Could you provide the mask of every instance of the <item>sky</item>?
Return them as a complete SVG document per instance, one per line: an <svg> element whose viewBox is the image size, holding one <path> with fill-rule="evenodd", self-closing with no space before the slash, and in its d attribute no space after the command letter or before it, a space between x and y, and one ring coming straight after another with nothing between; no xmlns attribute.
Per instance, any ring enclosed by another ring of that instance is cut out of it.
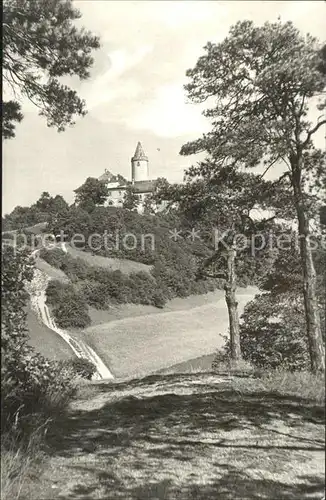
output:
<svg viewBox="0 0 326 500"><path fill-rule="evenodd" d="M250 19L259 25L268 20L275 21L280 16L282 21L291 20L302 32L308 32L322 40L326 39L326 1L214 1L192 0L177 1L77 0L73 3L82 12L81 24L101 37L101 48L93 54L95 60L89 80L81 82L73 78L69 83L87 102L88 114L83 118L77 118L75 125L62 133L47 127L44 118L38 116L38 111L29 102L24 105L24 120L16 127L16 138L3 142L3 213L8 213L17 205L26 206L35 202L44 190L52 195L61 194L70 204L74 198L73 191L89 177L99 177L106 168L130 179L130 160L140 140L149 158L150 178L165 177L171 182L181 182L185 169L196 162L196 157L185 157L178 155L182 145L201 136L209 127L209 123L201 114L201 107L188 103L183 87L187 80L185 74L187 69L194 67L207 42L218 42L227 36L230 27L239 20ZM323 147L323 131L319 132L317 146Z"/></svg>

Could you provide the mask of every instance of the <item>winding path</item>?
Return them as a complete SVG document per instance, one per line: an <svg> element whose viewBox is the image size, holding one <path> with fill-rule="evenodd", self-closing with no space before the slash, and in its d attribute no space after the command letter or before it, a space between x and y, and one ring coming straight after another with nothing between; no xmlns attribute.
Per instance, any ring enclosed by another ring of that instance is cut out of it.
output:
<svg viewBox="0 0 326 500"><path fill-rule="evenodd" d="M81 340L74 338L67 331L62 329L57 326L46 303L46 288L50 278L38 269L35 269L34 277L28 288L27 286L31 299L31 306L32 308L44 325L57 334L66 342L74 353L79 358L85 358L92 362L96 367L96 372L93 378L94 380L109 379L115 378L102 360L91 347Z"/></svg>

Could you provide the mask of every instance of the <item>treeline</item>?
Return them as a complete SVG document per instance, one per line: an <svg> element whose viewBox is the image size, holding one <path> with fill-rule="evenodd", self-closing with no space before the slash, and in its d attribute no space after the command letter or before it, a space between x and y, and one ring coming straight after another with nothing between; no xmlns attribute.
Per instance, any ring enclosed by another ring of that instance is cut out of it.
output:
<svg viewBox="0 0 326 500"><path fill-rule="evenodd" d="M51 249L44 249L40 250L40 257L53 266L63 271L70 279L70 283L66 284L56 280L52 280L47 287L47 300L52 309L53 314L58 325L63 328L76 327L87 327L90 323L90 318L88 312L88 305L98 309L108 309L113 305L128 303L147 305L163 308L167 301L175 297L184 297L190 294L199 294L214 290L220 283L216 280L197 279L194 270L187 267L189 254L182 254L183 259L166 259L164 265L161 259L156 261L149 271L132 272L127 275L118 270L112 271L101 267L91 266L79 257L75 258L58 248Z"/></svg>

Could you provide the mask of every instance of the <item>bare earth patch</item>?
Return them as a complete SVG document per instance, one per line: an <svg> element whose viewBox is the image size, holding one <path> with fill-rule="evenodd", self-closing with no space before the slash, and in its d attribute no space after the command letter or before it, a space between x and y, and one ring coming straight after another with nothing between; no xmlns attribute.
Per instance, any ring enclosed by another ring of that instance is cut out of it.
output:
<svg viewBox="0 0 326 500"><path fill-rule="evenodd" d="M115 383L100 383L85 387L71 407L71 412L49 437L50 458L37 482L31 482L25 497L37 500L195 500L259 500L289 500L322 499L324 487L324 409L310 400L263 391L249 378L245 390L231 380L211 374L175 374L171 375L155 375L127 382Z"/></svg>

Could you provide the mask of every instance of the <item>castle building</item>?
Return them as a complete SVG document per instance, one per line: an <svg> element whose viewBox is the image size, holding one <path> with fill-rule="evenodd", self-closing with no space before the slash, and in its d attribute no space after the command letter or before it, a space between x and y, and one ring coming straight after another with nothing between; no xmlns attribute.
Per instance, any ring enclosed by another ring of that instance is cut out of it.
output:
<svg viewBox="0 0 326 500"><path fill-rule="evenodd" d="M134 191L138 196L140 201L138 211L142 212L143 208L143 204L147 196L151 194L155 187L156 180L151 180L149 177L149 162L147 157L140 142L138 142L135 152L131 160L131 181L126 180L122 175L115 175L106 169L104 173L98 179L101 181L106 183L109 191L109 196L104 206L122 206L125 193L128 186L132 185Z"/></svg>

